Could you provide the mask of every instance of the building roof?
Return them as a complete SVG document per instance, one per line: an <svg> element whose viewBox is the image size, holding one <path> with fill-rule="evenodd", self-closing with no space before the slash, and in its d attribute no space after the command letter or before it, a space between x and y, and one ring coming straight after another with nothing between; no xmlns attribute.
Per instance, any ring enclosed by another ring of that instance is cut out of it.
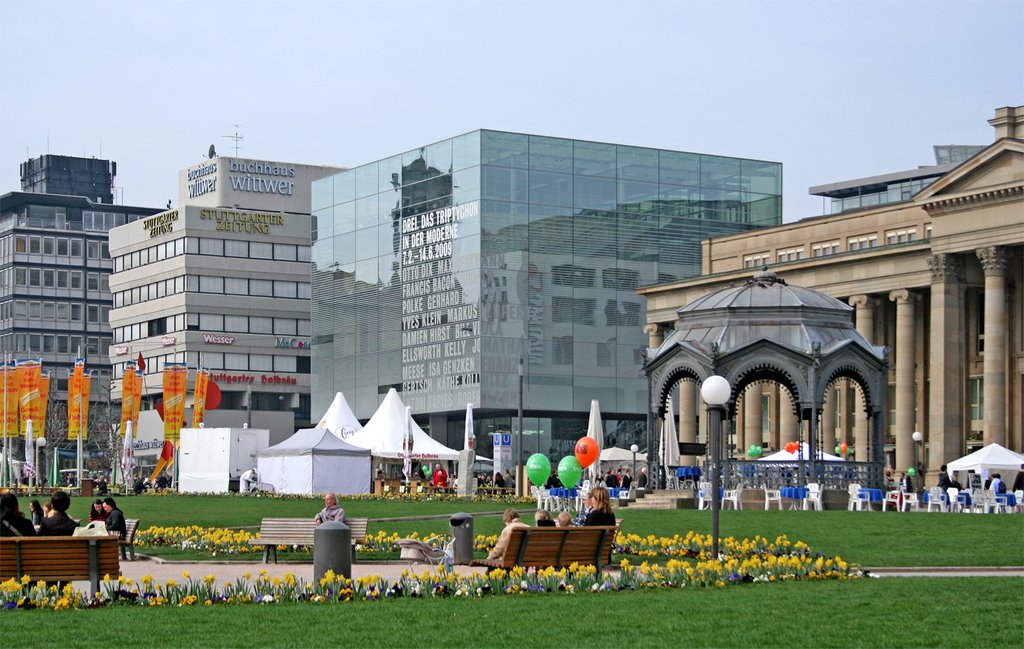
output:
<svg viewBox="0 0 1024 649"><path fill-rule="evenodd" d="M958 163L924 166L915 169L850 180L810 187L808 191L810 195L838 198L869 192L878 191L893 183L940 176L957 167Z"/></svg>

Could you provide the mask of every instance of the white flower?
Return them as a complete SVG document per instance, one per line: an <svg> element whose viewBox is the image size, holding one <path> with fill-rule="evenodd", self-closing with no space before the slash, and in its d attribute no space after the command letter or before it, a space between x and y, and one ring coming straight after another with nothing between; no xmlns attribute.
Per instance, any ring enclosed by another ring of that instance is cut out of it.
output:
<svg viewBox="0 0 1024 649"><path fill-rule="evenodd" d="M271 594L266 594L261 598L261 602L264 603L270 603L274 602L274 598Z"/></svg>

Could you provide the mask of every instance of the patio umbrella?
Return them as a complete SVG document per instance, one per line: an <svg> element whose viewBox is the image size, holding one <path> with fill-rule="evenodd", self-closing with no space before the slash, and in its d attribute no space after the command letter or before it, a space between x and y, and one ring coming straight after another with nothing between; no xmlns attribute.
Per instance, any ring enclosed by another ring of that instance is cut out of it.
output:
<svg viewBox="0 0 1024 649"><path fill-rule="evenodd" d="M662 452L661 456L663 465L664 475L669 476L669 466L678 466L680 463L680 459L678 443L678 435L675 423L675 415L673 405L673 400L670 395L666 401L666 412L663 425L661 440L662 448Z"/></svg>
<svg viewBox="0 0 1024 649"><path fill-rule="evenodd" d="M412 470L412 462L411 458L413 449L413 439L409 424L412 420L411 415L411 407L406 406L405 431L405 439L403 445L404 449L403 470L407 483L411 480Z"/></svg>
<svg viewBox="0 0 1024 649"><path fill-rule="evenodd" d="M601 417L599 401L595 399L591 401L591 406L588 425L587 436L595 440L598 446L598 456L600 456L600 452L604 447L604 436L603 423ZM600 461L594 463L589 467L588 474L593 484L596 484L600 477Z"/></svg>
<svg viewBox="0 0 1024 649"><path fill-rule="evenodd" d="M132 421L127 421L126 424L122 457L122 476L125 485L131 485L133 472L136 466L133 450L133 425Z"/></svg>
<svg viewBox="0 0 1024 649"><path fill-rule="evenodd" d="M466 407L466 416L464 432L464 450L474 450L474 439L475 435L474 431L473 410L473 403L468 403Z"/></svg>

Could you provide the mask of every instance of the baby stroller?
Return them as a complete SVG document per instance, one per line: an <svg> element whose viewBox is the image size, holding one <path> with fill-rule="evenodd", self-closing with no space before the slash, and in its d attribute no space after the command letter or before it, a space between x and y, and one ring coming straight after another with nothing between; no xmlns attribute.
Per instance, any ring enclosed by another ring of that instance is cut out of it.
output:
<svg viewBox="0 0 1024 649"><path fill-rule="evenodd" d="M454 541L450 541L443 547L435 547L417 539L400 539L397 541L400 551L400 558L410 560L410 568L415 570L417 564L426 563L432 568L443 566L447 569L451 569L452 563L452 545Z"/></svg>

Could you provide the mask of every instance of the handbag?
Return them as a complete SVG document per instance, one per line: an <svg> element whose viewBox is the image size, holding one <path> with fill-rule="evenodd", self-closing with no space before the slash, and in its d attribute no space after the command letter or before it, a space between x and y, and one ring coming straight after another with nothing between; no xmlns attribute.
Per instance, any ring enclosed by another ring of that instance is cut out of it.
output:
<svg viewBox="0 0 1024 649"><path fill-rule="evenodd" d="M75 529L72 535L76 537L83 536L109 536L110 532L106 529L105 522L96 520L98 521L92 521L85 526L81 526Z"/></svg>

